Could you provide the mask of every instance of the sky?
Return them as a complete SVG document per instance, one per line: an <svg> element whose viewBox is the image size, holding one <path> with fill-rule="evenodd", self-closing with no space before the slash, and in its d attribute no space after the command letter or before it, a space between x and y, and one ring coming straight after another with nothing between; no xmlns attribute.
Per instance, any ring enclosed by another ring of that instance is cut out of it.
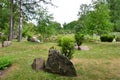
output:
<svg viewBox="0 0 120 80"><path fill-rule="evenodd" d="M81 4L88 4L92 1L90 0L52 0L52 3L56 5L57 6L59 7L55 8L57 7L52 7L52 6L47 9L49 9L49 13L52 13L55 21L56 21L62 24L66 22L67 23L69 23L70 22L78 19L78 16L77 15Z"/></svg>

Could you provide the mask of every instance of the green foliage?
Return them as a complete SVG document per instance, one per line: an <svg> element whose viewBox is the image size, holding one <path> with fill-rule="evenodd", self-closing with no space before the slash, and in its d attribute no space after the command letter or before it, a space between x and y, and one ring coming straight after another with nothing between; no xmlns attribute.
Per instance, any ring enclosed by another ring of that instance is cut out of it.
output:
<svg viewBox="0 0 120 80"><path fill-rule="evenodd" d="M74 39L73 39L69 37L64 37L61 42L62 43L61 46L62 47L61 52L62 54L70 59L73 57L74 49L73 47L74 43Z"/></svg>
<svg viewBox="0 0 120 80"><path fill-rule="evenodd" d="M68 38L72 41L75 42L74 36L72 35L58 35L57 40L58 46L61 46L62 44L62 42L64 38Z"/></svg>
<svg viewBox="0 0 120 80"><path fill-rule="evenodd" d="M0 35L0 41L2 42L7 41L8 37L7 39L7 35Z"/></svg>
<svg viewBox="0 0 120 80"><path fill-rule="evenodd" d="M31 41L31 40L33 36L32 35L28 35L27 37L27 41Z"/></svg>
<svg viewBox="0 0 120 80"><path fill-rule="evenodd" d="M120 5L120 0L107 0L107 1L109 4L110 5L110 9L111 21L114 25L114 29L115 31L119 31L120 33L120 8L119 10L120 6L119 3Z"/></svg>
<svg viewBox="0 0 120 80"><path fill-rule="evenodd" d="M66 33L74 33L75 31L75 27L78 23L78 21L73 21L69 23L65 23L64 22L63 27Z"/></svg>
<svg viewBox="0 0 120 80"><path fill-rule="evenodd" d="M96 35L85 35L84 37L84 41L82 42L93 42L100 41L100 36Z"/></svg>
<svg viewBox="0 0 120 80"><path fill-rule="evenodd" d="M120 42L120 36L117 36L116 39L117 42Z"/></svg>
<svg viewBox="0 0 120 80"><path fill-rule="evenodd" d="M48 39L51 41L48 42L57 42L57 36L52 36Z"/></svg>
<svg viewBox="0 0 120 80"><path fill-rule="evenodd" d="M43 41L43 37L40 33L39 35L38 33L37 38L38 39L41 41Z"/></svg>
<svg viewBox="0 0 120 80"><path fill-rule="evenodd" d="M61 24L57 22L51 21L50 24L50 28L52 28L53 35L54 34L59 34L60 33L62 29Z"/></svg>
<svg viewBox="0 0 120 80"><path fill-rule="evenodd" d="M103 42L112 42L115 37L115 35L105 34L100 36L100 40Z"/></svg>
<svg viewBox="0 0 120 80"><path fill-rule="evenodd" d="M8 1L7 1L4 0L0 1L0 31L2 31L7 27L9 26L6 24L10 24L7 22L9 22L9 18L10 14L8 13L10 13L9 6L10 5Z"/></svg>
<svg viewBox="0 0 120 80"><path fill-rule="evenodd" d="M42 35L43 39L44 40L45 40L51 36L55 31L55 29L54 31L52 24L53 26L52 22L53 18L51 14L48 14L48 11L45 9L41 9L43 10L39 11L38 24L35 28L35 30L37 33Z"/></svg>
<svg viewBox="0 0 120 80"><path fill-rule="evenodd" d="M113 29L113 25L110 20L110 12L108 4L105 2L103 1L105 0L93 0L92 4L87 7L91 7L92 8L87 10L89 11L85 11L85 14L82 14L82 15L79 20L82 24L84 28L85 33L93 35L94 33L99 35L111 32Z"/></svg>
<svg viewBox="0 0 120 80"><path fill-rule="evenodd" d="M47 73L43 71L39 71L37 72L33 70L32 71L31 64L33 63L33 59L39 57L41 57L47 59L48 57L48 50L51 46L55 46L56 49L59 49L59 47L54 45L58 45L55 43L44 43L40 44L23 41L20 43L13 41L13 42L12 46L0 49L0 59L2 56L6 56L13 57L14 59L14 63L12 69L12 71L8 71L8 73L5 77L0 79L1 80L100 80L112 80L110 79L120 80L120 78L118 74L120 70L120 64L117 63L120 63L120 43L100 43L102 42L97 43L93 42L85 43L82 44L89 46L90 50L88 51L75 51L74 55L73 53L74 59L73 57L72 61L76 69L78 76L79 77L70 77L60 76L55 74ZM33 74L34 72L34 76Z"/></svg>
<svg viewBox="0 0 120 80"><path fill-rule="evenodd" d="M116 23L114 23L114 29L115 31L120 32L120 20L116 21Z"/></svg>
<svg viewBox="0 0 120 80"><path fill-rule="evenodd" d="M75 33L79 33L77 32L84 33L85 35L84 29L82 28L84 28L82 24L81 25L80 23L76 25L74 29L75 29Z"/></svg>
<svg viewBox="0 0 120 80"><path fill-rule="evenodd" d="M75 34L75 39L78 46L80 46L82 43L84 39L84 35L78 32L78 33Z"/></svg>
<svg viewBox="0 0 120 80"><path fill-rule="evenodd" d="M50 50L51 49L56 49L54 48L56 47L52 46L48 49Z"/></svg>
<svg viewBox="0 0 120 80"><path fill-rule="evenodd" d="M114 33L116 41L119 42L120 42L120 32L115 32L117 33Z"/></svg>
<svg viewBox="0 0 120 80"><path fill-rule="evenodd" d="M61 46L62 44L63 37L62 36L58 36L57 39L58 46Z"/></svg>
<svg viewBox="0 0 120 80"><path fill-rule="evenodd" d="M33 23L26 23L26 21L23 25L22 35L23 37L27 37L27 36L35 34L34 25Z"/></svg>
<svg viewBox="0 0 120 80"><path fill-rule="evenodd" d="M81 4L80 7L80 11L78 12L78 16L81 16L83 19L85 16L89 11L91 7L89 5L85 4Z"/></svg>
<svg viewBox="0 0 120 80"><path fill-rule="evenodd" d="M2 70L12 65L12 61L11 58L7 57L0 57L0 70Z"/></svg>

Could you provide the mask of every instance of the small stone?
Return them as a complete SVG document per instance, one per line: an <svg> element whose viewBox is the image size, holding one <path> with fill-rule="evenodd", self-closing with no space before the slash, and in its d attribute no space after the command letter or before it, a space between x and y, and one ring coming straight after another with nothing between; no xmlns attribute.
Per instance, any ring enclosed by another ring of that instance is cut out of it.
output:
<svg viewBox="0 0 120 80"><path fill-rule="evenodd" d="M79 50L81 50L85 51L89 50L89 47L87 46L79 46Z"/></svg>
<svg viewBox="0 0 120 80"><path fill-rule="evenodd" d="M45 64L45 60L42 58L37 58L35 59L34 60L32 66L33 69L36 70L44 70Z"/></svg>

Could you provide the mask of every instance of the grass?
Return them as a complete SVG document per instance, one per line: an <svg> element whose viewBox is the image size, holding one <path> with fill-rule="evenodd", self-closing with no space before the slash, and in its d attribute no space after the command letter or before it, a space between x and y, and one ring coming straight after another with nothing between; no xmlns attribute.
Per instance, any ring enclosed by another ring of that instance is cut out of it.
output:
<svg viewBox="0 0 120 80"><path fill-rule="evenodd" d="M13 66L6 76L7 77L5 77L1 79L0 80L120 80L120 43L114 43L116 42L110 43L102 43L100 42L96 43L90 42L92 43L86 43L82 44L85 45L89 46L90 50L88 51L75 51L74 57L71 61L74 63L78 76L76 77L66 77L53 74L47 73L48 72L39 71L35 72L37 71L32 70L31 65L35 57L36 58L41 57L47 59L48 53L49 48L53 46L57 46L57 44L55 43L40 43L42 44L28 42L24 41L19 43L14 41L11 46L5 48L1 48L0 51L0 57L8 57L13 59ZM55 47L58 49L59 49L59 47Z"/></svg>
<svg viewBox="0 0 120 80"><path fill-rule="evenodd" d="M8 57L0 57L0 70L3 70L10 66L11 66L12 63L12 59Z"/></svg>

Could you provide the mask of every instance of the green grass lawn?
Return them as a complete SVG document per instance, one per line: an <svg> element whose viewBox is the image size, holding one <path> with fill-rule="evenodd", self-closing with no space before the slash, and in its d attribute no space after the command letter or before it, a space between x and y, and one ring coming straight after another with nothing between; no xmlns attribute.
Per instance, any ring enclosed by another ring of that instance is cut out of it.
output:
<svg viewBox="0 0 120 80"><path fill-rule="evenodd" d="M57 49L60 49L58 48L56 43L40 43L42 44L28 42L24 41L19 43L14 41L11 46L4 48L0 48L0 57L9 57L13 59L13 66L12 64L11 70L9 70L6 76L0 80L120 80L120 43L114 43L116 42L110 43L100 43L102 42L96 43L85 43L82 45L86 45L91 49L88 51L75 51L75 53L73 59L71 60L74 64L77 72L78 77L66 77L53 74L47 73L48 72L39 71L35 72L37 71L32 70L31 65L33 61L34 57L35 58L41 57L47 59L48 53L49 48L52 46L56 46Z"/></svg>

